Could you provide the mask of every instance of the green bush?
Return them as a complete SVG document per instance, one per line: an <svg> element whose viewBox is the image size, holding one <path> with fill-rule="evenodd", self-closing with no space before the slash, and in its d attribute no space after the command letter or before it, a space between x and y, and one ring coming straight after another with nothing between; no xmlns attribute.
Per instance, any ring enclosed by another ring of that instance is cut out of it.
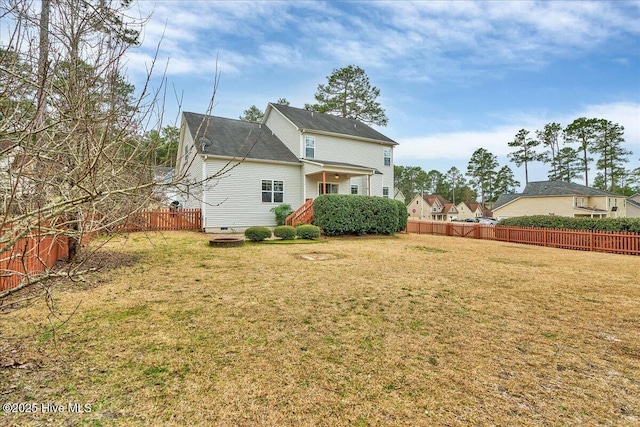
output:
<svg viewBox="0 0 640 427"><path fill-rule="evenodd" d="M296 230L294 227L290 226L286 226L282 225L284 226L279 226L275 228L273 233L275 237L281 238L283 240L294 240L296 236Z"/></svg>
<svg viewBox="0 0 640 427"><path fill-rule="evenodd" d="M355 234L359 235L374 234L394 234L400 226L399 211L396 201L387 198L368 196L344 195L329 194L320 196L314 200L314 224L320 227L325 235L344 235Z"/></svg>
<svg viewBox="0 0 640 427"><path fill-rule="evenodd" d="M294 211L289 204L282 204L269 210L275 214L276 220L278 226L283 226L287 217Z"/></svg>
<svg viewBox="0 0 640 427"><path fill-rule="evenodd" d="M295 228L296 232L298 238L310 240L314 240L319 238L321 233L319 227L313 225L307 224L303 224Z"/></svg>
<svg viewBox="0 0 640 427"><path fill-rule="evenodd" d="M271 237L272 233L270 229L266 227L259 226L255 226L246 229L244 233L246 238L252 241L262 241Z"/></svg>
<svg viewBox="0 0 640 427"><path fill-rule="evenodd" d="M408 218L409 215L407 210L407 206L402 202L398 200L393 200L397 207L398 211L398 223L397 227L395 231L400 232L406 230Z"/></svg>
<svg viewBox="0 0 640 427"><path fill-rule="evenodd" d="M499 221L498 226L524 227L541 228L578 230L599 231L624 232L633 232L640 233L640 218L578 218L547 215L535 215L509 218Z"/></svg>

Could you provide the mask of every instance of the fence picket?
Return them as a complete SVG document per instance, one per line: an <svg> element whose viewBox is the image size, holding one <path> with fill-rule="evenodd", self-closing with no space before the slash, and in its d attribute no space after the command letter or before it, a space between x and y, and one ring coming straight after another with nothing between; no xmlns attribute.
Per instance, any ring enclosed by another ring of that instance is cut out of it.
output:
<svg viewBox="0 0 640 427"><path fill-rule="evenodd" d="M593 251L621 254L640 255L640 234L636 233L622 232L588 231L558 229L528 228L494 226L478 224L458 224L439 222L415 221L409 220L406 229L407 233L444 235L492 240L576 250ZM475 227L469 231L468 227Z"/></svg>

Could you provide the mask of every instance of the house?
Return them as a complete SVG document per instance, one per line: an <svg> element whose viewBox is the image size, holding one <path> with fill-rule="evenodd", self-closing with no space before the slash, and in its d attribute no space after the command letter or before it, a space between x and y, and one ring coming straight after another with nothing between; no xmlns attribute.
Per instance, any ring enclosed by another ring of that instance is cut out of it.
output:
<svg viewBox="0 0 640 427"><path fill-rule="evenodd" d="M636 194L626 199L626 216L633 218L640 218L640 194Z"/></svg>
<svg viewBox="0 0 640 427"><path fill-rule="evenodd" d="M469 219L489 218L493 216L492 211L485 207L481 203L471 202L466 202L462 201L456 206L458 214L458 219L464 220Z"/></svg>
<svg viewBox="0 0 640 427"><path fill-rule="evenodd" d="M416 217L419 219L423 219L435 221L443 221L450 220L457 216L458 212L456 206L439 195L422 195L418 194L407 206L407 211L410 217Z"/></svg>
<svg viewBox="0 0 640 427"><path fill-rule="evenodd" d="M240 229L255 225L276 226L275 217L271 209L284 203L295 209L303 205L305 201L327 193L366 195L389 197L394 194L393 177L393 149L397 143L364 123L354 120L278 104L269 103L261 123L255 123L194 113L183 113L181 126L177 165L178 174L186 176L191 185L181 203L185 208L201 208L204 230L210 232Z"/></svg>
<svg viewBox="0 0 640 427"><path fill-rule="evenodd" d="M554 215L572 217L584 217L607 218L625 217L627 210L627 199L622 195L581 185L576 183L561 181L542 181L538 182L529 182L521 194L504 194L499 197L493 207L494 216L498 219L520 216L535 215Z"/></svg>
<svg viewBox="0 0 640 427"><path fill-rule="evenodd" d="M403 203L404 205L406 202L406 198L404 194L400 189L397 189L395 190L394 199L399 201Z"/></svg>

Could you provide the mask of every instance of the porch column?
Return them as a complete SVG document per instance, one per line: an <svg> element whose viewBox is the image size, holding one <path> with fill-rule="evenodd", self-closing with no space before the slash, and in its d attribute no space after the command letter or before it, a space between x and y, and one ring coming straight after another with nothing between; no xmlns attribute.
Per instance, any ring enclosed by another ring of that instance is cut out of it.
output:
<svg viewBox="0 0 640 427"><path fill-rule="evenodd" d="M326 192L326 171L323 171L322 174L323 181L322 190L321 194L325 194Z"/></svg>
<svg viewBox="0 0 640 427"><path fill-rule="evenodd" d="M368 192L368 196L371 196L371 174L367 175L367 179L368 181L367 186Z"/></svg>

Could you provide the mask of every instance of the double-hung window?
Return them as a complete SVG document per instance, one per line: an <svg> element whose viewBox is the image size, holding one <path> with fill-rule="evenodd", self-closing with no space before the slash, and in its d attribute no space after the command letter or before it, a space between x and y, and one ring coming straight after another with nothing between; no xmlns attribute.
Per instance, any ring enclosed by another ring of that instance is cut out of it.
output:
<svg viewBox="0 0 640 427"><path fill-rule="evenodd" d="M388 198L389 198L389 187L383 187L383 197ZM435 207L434 210L435 212Z"/></svg>
<svg viewBox="0 0 640 427"><path fill-rule="evenodd" d="M359 193L359 189L358 185L351 185L351 194L354 195L358 195Z"/></svg>
<svg viewBox="0 0 640 427"><path fill-rule="evenodd" d="M312 136L305 136L305 158L309 158L311 159L315 158L315 138Z"/></svg>
<svg viewBox="0 0 640 427"><path fill-rule="evenodd" d="M284 189L283 181L275 180L262 180L262 203L283 203Z"/></svg>
<svg viewBox="0 0 640 427"><path fill-rule="evenodd" d="M390 166L391 164L391 148L383 148L383 154L384 162L384 166Z"/></svg>

